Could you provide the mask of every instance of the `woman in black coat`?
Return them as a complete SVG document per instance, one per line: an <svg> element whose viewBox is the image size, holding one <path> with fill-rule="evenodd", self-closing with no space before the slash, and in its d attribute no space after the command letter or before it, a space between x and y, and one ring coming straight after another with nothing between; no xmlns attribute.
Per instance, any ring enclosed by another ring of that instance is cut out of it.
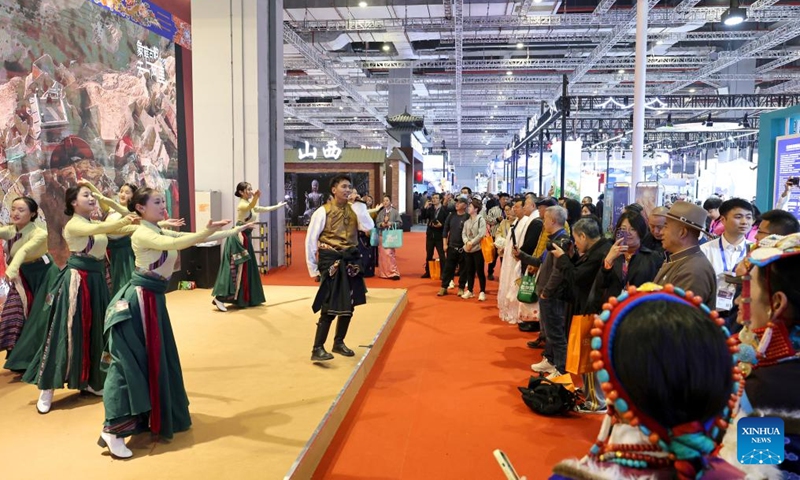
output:
<svg viewBox="0 0 800 480"><path fill-rule="evenodd" d="M616 241L607 254L595 280L593 288L592 309L598 312L609 297L617 297L629 284L638 287L645 283L653 281L663 262L662 256L642 246L641 242L647 233L648 227L643 217L637 212L628 210L620 216L616 225L615 232Z"/></svg>

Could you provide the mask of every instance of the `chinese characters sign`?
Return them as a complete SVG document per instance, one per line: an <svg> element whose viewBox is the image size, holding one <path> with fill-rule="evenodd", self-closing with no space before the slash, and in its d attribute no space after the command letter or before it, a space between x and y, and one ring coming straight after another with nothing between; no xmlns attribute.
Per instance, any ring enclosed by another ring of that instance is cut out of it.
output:
<svg viewBox="0 0 800 480"><path fill-rule="evenodd" d="M145 45L139 40L137 43L137 55L140 59L137 63L137 69L140 77L147 73L151 78L157 81L162 85L166 85L166 77L164 60L161 57L158 47L149 47Z"/></svg>
<svg viewBox="0 0 800 480"><path fill-rule="evenodd" d="M336 140L332 140L327 142L327 143L322 149L323 158L337 160L341 157L342 149L338 147ZM318 149L315 147L311 147L308 141L304 141L305 149L298 148L298 156L299 160L310 159L314 159L318 158Z"/></svg>

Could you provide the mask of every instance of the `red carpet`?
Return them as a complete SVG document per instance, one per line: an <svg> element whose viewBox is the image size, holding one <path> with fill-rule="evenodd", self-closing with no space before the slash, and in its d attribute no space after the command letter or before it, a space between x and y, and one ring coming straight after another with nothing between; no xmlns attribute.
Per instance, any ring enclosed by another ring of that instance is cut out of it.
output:
<svg viewBox="0 0 800 480"><path fill-rule="evenodd" d="M363 388L318 468L314 478L335 480L434 479L497 479L504 478L492 455L493 450L499 448L506 452L520 475L526 475L529 480L547 478L552 466L563 458L585 455L597 434L602 416L541 417L531 412L523 403L516 387L525 385L531 373L530 364L540 361L542 351L527 349L525 341L536 338L498 320L496 303L497 281L488 281L487 301L465 300L452 295L437 298L438 282L420 279L424 266L425 233L405 233L404 248L396 250L402 280L367 279L368 288L408 288L409 303ZM304 232L294 234L293 265L265 276L265 284L313 285L306 272L303 254Z"/></svg>

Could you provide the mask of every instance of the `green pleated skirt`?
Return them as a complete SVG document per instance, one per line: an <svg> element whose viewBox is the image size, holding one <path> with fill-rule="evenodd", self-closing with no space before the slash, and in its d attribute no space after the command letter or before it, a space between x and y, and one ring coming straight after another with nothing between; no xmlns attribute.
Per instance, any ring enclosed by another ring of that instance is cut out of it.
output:
<svg viewBox="0 0 800 480"><path fill-rule="evenodd" d="M49 306L47 300L52 288L53 283L58 277L60 273L51 256L47 255L47 262L41 260L21 265L20 270L21 275L25 280L33 295L33 301L31 305L29 314L19 338L4 364L4 368L15 371L25 371L35 357L44 340L48 322Z"/></svg>
<svg viewBox="0 0 800 480"><path fill-rule="evenodd" d="M111 294L114 295L126 285L130 280L135 267L135 257L132 248L130 236L126 236L118 239L109 239L108 246L112 290Z"/></svg>
<svg viewBox="0 0 800 480"><path fill-rule="evenodd" d="M97 391L102 389L106 374L100 370L100 362L105 342L103 331L103 323L110 296L105 277L105 262L87 257L80 257L73 255L68 260L67 265L59 274L52 286L53 295L49 307L44 339L22 378L25 382L36 385L40 390L64 388L83 390L88 386ZM83 324L82 316L84 297L83 289L79 288L81 271L86 273L86 287L88 291L88 303L91 308L91 317L86 329ZM84 365L89 370L83 379ZM74 314L70 315L71 308Z"/></svg>
<svg viewBox="0 0 800 480"><path fill-rule="evenodd" d="M126 436L147 430L152 423L151 415L152 409L150 391L150 371L147 340L142 319L142 308L139 301L139 289L145 289L154 294L157 316L156 323L160 340L158 370L158 384L161 428L159 434L162 438L171 439L174 433L184 431L190 428L189 402L184 385L178 352L165 300L166 282L134 272L130 284L126 286L112 299L106 319L105 332L108 338L107 353L104 357L107 374L104 387L105 427L118 436ZM120 425L128 425L122 429L114 429Z"/></svg>
<svg viewBox="0 0 800 480"><path fill-rule="evenodd" d="M228 237L224 245L220 268L212 293L214 297L225 303L230 303L242 308L260 305L265 302L264 292L252 243L252 233L249 229L242 232L244 239L244 244L235 236Z"/></svg>

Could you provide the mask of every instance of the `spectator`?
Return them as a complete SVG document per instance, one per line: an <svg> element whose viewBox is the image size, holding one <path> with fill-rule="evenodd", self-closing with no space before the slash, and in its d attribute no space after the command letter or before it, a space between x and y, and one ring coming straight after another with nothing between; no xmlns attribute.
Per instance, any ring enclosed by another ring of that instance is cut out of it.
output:
<svg viewBox="0 0 800 480"><path fill-rule="evenodd" d="M598 200L596 205L597 213L596 212L597 217L601 220L601 223L603 221L604 199L604 194L600 194L598 197Z"/></svg>
<svg viewBox="0 0 800 480"><path fill-rule="evenodd" d="M662 257L664 257L664 249L662 244L663 238L663 231L666 221L665 217L668 210L666 207L656 207L651 212L647 220L649 231L642 241L642 245Z"/></svg>
<svg viewBox="0 0 800 480"><path fill-rule="evenodd" d="M785 210L792 192L792 190L797 190L800 186L799 184L793 182L791 178L785 182L784 186L784 190L773 208L780 210Z"/></svg>
<svg viewBox="0 0 800 480"><path fill-rule="evenodd" d="M380 233L379 238L378 254L379 258L378 267L378 276L385 279L400 280L400 276L395 255L395 248L385 248L383 245L383 236L382 232L389 229L402 228L402 220L397 209L393 208L391 199L387 194L383 198L383 205L378 212L376 217L378 221L376 225Z"/></svg>
<svg viewBox="0 0 800 480"><path fill-rule="evenodd" d="M667 291L628 293L611 309L592 340L598 348L593 351L597 373L607 379L608 396L614 409L606 416L596 443L584 459L562 462L554 466L552 479L618 479L623 478L732 480L745 478L736 468L717 457L720 433L724 433L730 413L729 401L736 400L732 362L728 336L713 318L684 297Z"/></svg>
<svg viewBox="0 0 800 480"><path fill-rule="evenodd" d="M565 198L564 203L564 207L568 213L567 223L571 226L577 221L581 218L581 214L582 210L581 204L576 200L571 198Z"/></svg>
<svg viewBox="0 0 800 480"><path fill-rule="evenodd" d="M453 194L447 191L444 195L443 204L448 214L452 213L456 211L456 203Z"/></svg>
<svg viewBox="0 0 800 480"><path fill-rule="evenodd" d="M707 223L708 229L707 229L712 235L717 236L721 235L725 229L720 218L719 210L722 200L714 195L704 200L702 207L707 213L710 223Z"/></svg>
<svg viewBox="0 0 800 480"><path fill-rule="evenodd" d="M756 237L758 232L759 226L762 220L761 213L760 209L752 202L750 202L751 206L753 210L753 223L750 230L746 235L746 239L752 243L756 242Z"/></svg>
<svg viewBox="0 0 800 480"><path fill-rule="evenodd" d="M456 269L462 262L464 242L463 241L463 228L464 224L469 217L466 211L467 206L470 201L465 196L459 196L456 205L456 211L449 214L445 222L443 230L444 248L446 256L446 263L443 269L441 280L441 287L437 295L442 296L447 295L447 289L450 283L454 279ZM464 275L460 275L458 283L458 295L463 296L466 279Z"/></svg>
<svg viewBox="0 0 800 480"><path fill-rule="evenodd" d="M472 196L472 191L470 187L465 187L467 186L463 187L462 187L460 191L461 195L467 196L469 198L473 197Z"/></svg>
<svg viewBox="0 0 800 480"><path fill-rule="evenodd" d="M661 267L664 258L641 245L641 239L647 234L647 225L641 215L632 210L628 210L619 217L615 230L615 243L610 248L598 273L594 287L596 294L593 300L592 310L599 312L601 306L608 298L619 295L628 286L638 287L653 280Z"/></svg>
<svg viewBox="0 0 800 480"><path fill-rule="evenodd" d="M562 272L563 282L571 287L569 315L600 314L600 308L591 306L596 303L590 297L595 280L611 247L610 243L602 237L600 229L595 217L585 217L575 223L572 230L576 254L570 259L558 245L554 245L554 249L552 253L556 258L556 268ZM592 413L605 411L605 399L599 384L596 380L594 372L583 375L583 383L586 389L586 401L576 408L580 413Z"/></svg>
<svg viewBox="0 0 800 480"><path fill-rule="evenodd" d="M528 217L528 224L518 250L528 255L535 255L539 257L544 253L544 245L541 234L543 230L544 212L550 206L557 205L556 200L551 197L538 200L531 193L525 195L525 201L523 210L523 214ZM525 318L518 324L518 328L522 331L529 332L535 332L541 323L535 321L531 318ZM515 253L515 258L521 260L521 272L526 272L529 264ZM540 334L539 338L535 341L541 346L545 340L544 334ZM536 251L541 242L542 246Z"/></svg>
<svg viewBox="0 0 800 480"><path fill-rule="evenodd" d="M480 292L478 297L479 301L486 301L486 280L484 269L484 259L481 247L481 240L486 236L487 228L486 220L480 213L482 206L480 199L472 199L467 211L470 217L464 224L462 231L462 237L464 244L464 253L466 257L464 275L460 276L460 282L466 276L466 289L461 298L469 299L474 297L474 286L475 276L477 275L480 288Z"/></svg>
<svg viewBox="0 0 800 480"><path fill-rule="evenodd" d="M505 193L500 193L497 201L497 205L491 207L489 206L491 202L487 202L486 221L489 226L491 235L493 239L496 237L499 225L505 217L505 207L508 203L509 195ZM494 248L493 255L493 259L488 266L488 280L495 280L494 273L498 256L498 252Z"/></svg>
<svg viewBox="0 0 800 480"><path fill-rule="evenodd" d="M583 217L592 216L596 216L597 212L597 210L596 206L590 203L586 204L585 202L581 207L581 216Z"/></svg>
<svg viewBox="0 0 800 480"><path fill-rule="evenodd" d="M593 204L593 200L592 197L588 196L585 197L584 196L581 202L582 205Z"/></svg>
<svg viewBox="0 0 800 480"><path fill-rule="evenodd" d="M525 199L521 197L514 197L512 213L506 217L506 221L511 223L502 245L503 265L498 290L498 300L499 316L501 320L514 324L519 323L520 304L517 299L518 287L517 281L521 276L520 261L513 256L516 249L525 235L530 219L524 215L524 205Z"/></svg>
<svg viewBox="0 0 800 480"><path fill-rule="evenodd" d="M556 257L545 251L541 257L535 257L520 251L520 258L523 264L540 267L537 277L536 286L539 298L541 329L546 337L543 360L531 366L533 371L549 374L563 374L565 370L567 342L566 333L566 306L563 300L565 290L567 286L563 280L563 275L561 271L555 268ZM546 209L543 227L549 244L562 246L569 241L569 234L566 229L567 211L562 207L555 206Z"/></svg>
<svg viewBox="0 0 800 480"><path fill-rule="evenodd" d="M750 243L745 238L752 225L753 219L752 205L748 201L738 198L732 198L721 203L718 210L724 229L719 238L709 241L700 247L702 252L709 261L716 275L716 308L722 318L726 319L728 327L732 332L739 328L735 323L735 314L733 302L737 287L724 279L726 275L733 275L737 264L743 260L747 254Z"/></svg>
<svg viewBox="0 0 800 480"><path fill-rule="evenodd" d="M707 215L706 211L700 207L684 201L676 201L665 215L666 223L663 232L663 238L662 243L665 250L670 256L668 261L664 263L655 278L655 282L661 285L671 284L686 290L690 290L701 297L710 308L715 308L716 292L716 277L712 266L699 247L699 235L704 232L704 226Z"/></svg>
<svg viewBox="0 0 800 480"><path fill-rule="evenodd" d="M765 212L761 216L761 221L756 237L757 242L770 235L788 235L800 232L800 222L790 213L783 210L776 209Z"/></svg>
<svg viewBox="0 0 800 480"><path fill-rule="evenodd" d="M430 278L429 262L433 260L434 248L438 254L440 264L440 268L444 268L445 258L443 244L443 230L447 215L446 209L441 205L441 195L438 193L434 193L430 201L426 203L420 215L421 219L427 221L426 240L426 255L425 272L421 278Z"/></svg>

